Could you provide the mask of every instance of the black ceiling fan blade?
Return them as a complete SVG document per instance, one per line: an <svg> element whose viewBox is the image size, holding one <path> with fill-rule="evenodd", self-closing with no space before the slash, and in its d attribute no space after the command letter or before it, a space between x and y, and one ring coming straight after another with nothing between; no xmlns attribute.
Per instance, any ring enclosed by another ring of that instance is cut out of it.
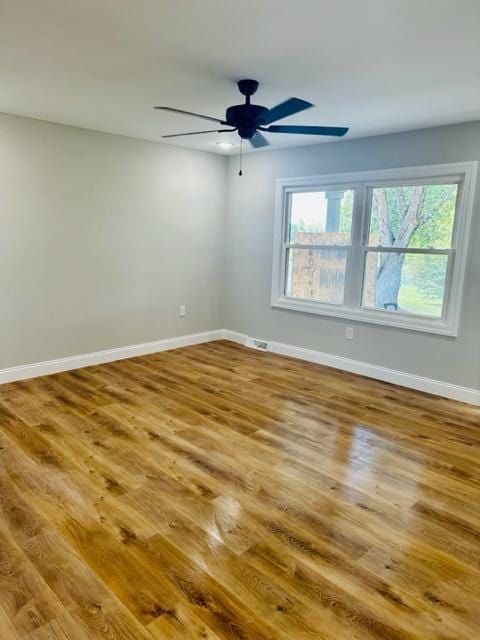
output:
<svg viewBox="0 0 480 640"><path fill-rule="evenodd" d="M175 108L162 106L154 106L155 109L161 110L188 115L204 119L222 124L227 124L225 121L217 118L204 115Z"/></svg>
<svg viewBox="0 0 480 640"><path fill-rule="evenodd" d="M261 128L262 131L265 131L277 133L301 134L312 135L317 135L341 137L347 133L349 129L346 127L334 127L290 125L273 125L266 128Z"/></svg>
<svg viewBox="0 0 480 640"><path fill-rule="evenodd" d="M209 130L190 132L186 133L174 134L163 135L162 138L169 138L195 135L209 133L214 133L233 132L237 130L235 129L217 129L213 130Z"/></svg>
<svg viewBox="0 0 480 640"><path fill-rule="evenodd" d="M261 119L261 124L266 125L276 121L295 114L314 106L313 104L304 100L292 97L269 110Z"/></svg>
<svg viewBox="0 0 480 640"><path fill-rule="evenodd" d="M271 145L270 144L262 134L257 131L249 141L252 145L255 148L259 148L267 146Z"/></svg>

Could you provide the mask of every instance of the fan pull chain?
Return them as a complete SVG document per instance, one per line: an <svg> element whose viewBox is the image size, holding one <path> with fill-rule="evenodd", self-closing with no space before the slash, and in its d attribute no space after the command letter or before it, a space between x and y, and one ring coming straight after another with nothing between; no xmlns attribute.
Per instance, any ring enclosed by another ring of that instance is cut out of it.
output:
<svg viewBox="0 0 480 640"><path fill-rule="evenodd" d="M243 151L243 140L241 137L240 142L240 152L239 167L239 171L238 175L241 176L243 175L242 169Z"/></svg>

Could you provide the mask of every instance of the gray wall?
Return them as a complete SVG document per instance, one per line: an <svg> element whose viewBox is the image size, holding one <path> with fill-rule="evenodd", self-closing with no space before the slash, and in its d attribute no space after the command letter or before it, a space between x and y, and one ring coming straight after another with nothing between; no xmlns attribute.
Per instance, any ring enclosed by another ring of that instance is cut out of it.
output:
<svg viewBox="0 0 480 640"><path fill-rule="evenodd" d="M0 368L192 333L222 327L220 296L226 176L226 159L216 155L11 116L0 115ZM187 304L187 318L178 318L177 305Z"/></svg>
<svg viewBox="0 0 480 640"><path fill-rule="evenodd" d="M480 122L303 148L254 153L245 157L243 178L237 177L238 157L229 158L227 175L225 157L0 114L0 368L225 327L252 335L315 349L475 388L480 390L480 250L470 252L459 338L453 339L270 308L275 180L281 177L480 159ZM477 198L471 236L480 239L480 218ZM355 326L355 341L344 339L345 326ZM187 318L178 318L177 305L187 304Z"/></svg>
<svg viewBox="0 0 480 640"><path fill-rule="evenodd" d="M224 324L227 328L251 335L335 354L480 390L480 252L478 245L480 238L479 198L477 193L471 236L476 239L476 251L470 250L459 338L455 339L271 308L270 300L275 186L277 178L471 160L480 160L480 122L459 125L293 149L261 152L249 155L244 160L244 177L238 177L238 158L232 157L229 161L225 264ZM345 341L345 326L355 326L355 341Z"/></svg>

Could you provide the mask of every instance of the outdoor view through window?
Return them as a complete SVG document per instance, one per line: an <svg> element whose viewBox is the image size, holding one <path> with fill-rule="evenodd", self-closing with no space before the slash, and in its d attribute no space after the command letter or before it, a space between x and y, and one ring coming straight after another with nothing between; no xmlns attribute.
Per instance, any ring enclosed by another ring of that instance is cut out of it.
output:
<svg viewBox="0 0 480 640"><path fill-rule="evenodd" d="M316 248L302 248L292 247L288 249L287 260L286 296L315 300L326 303L343 304L348 249L351 242L351 233L354 191L348 191L317 191L292 193L290 208L289 242L293 245L314 245Z"/></svg>
<svg viewBox="0 0 480 640"><path fill-rule="evenodd" d="M442 317L451 249L458 184L433 184L370 187L367 192L368 205L364 214L364 243L357 241L361 267L360 273L348 273L348 263L352 248L352 228L355 189L292 192L290 198L286 245L285 293L288 297L340 305L346 303L345 294L349 277L351 295L357 298L362 307L397 313L412 314L434 318Z"/></svg>

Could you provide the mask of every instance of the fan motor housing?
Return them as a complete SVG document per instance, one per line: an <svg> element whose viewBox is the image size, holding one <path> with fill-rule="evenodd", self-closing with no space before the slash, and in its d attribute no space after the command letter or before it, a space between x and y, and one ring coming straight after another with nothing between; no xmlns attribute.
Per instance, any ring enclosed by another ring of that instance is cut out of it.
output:
<svg viewBox="0 0 480 640"><path fill-rule="evenodd" d="M268 108L259 105L247 104L242 104L229 107L226 112L226 122L231 126L237 128L240 137L247 139L252 138L261 122L261 118L268 112Z"/></svg>

